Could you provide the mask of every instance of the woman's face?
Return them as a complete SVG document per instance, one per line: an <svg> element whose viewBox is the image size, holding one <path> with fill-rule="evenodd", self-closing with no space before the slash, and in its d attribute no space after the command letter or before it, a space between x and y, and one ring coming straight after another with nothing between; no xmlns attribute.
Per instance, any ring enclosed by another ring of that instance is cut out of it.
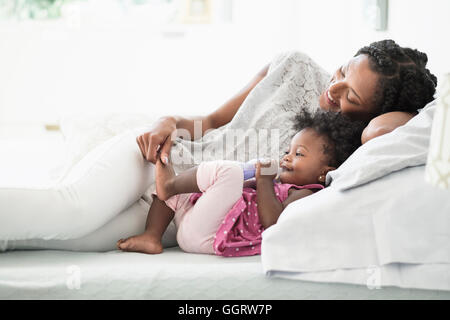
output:
<svg viewBox="0 0 450 320"><path fill-rule="evenodd" d="M371 70L369 66L369 58L365 55L359 55L349 60L346 64L342 66L335 72L330 81L328 88L323 92L319 98L320 107L325 110L340 112L353 120L369 121L379 113L375 104L375 92L379 77L377 73Z"/></svg>

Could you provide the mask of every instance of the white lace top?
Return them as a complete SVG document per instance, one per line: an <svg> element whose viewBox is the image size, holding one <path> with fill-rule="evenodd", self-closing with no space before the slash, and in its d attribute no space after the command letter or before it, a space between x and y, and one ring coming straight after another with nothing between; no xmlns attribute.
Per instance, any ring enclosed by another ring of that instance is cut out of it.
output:
<svg viewBox="0 0 450 320"><path fill-rule="evenodd" d="M177 138L172 148L171 157L176 171L182 171L198 164L202 161L220 159L244 161L260 157L270 157L279 159L288 148L291 138L295 133L293 126L293 117L300 108L307 108L311 110L319 108L319 97L328 84L330 77L328 73L306 55L299 52L288 52L279 55L271 62L268 73L255 87L249 94L231 121L227 124L206 134L200 139L194 141Z"/></svg>

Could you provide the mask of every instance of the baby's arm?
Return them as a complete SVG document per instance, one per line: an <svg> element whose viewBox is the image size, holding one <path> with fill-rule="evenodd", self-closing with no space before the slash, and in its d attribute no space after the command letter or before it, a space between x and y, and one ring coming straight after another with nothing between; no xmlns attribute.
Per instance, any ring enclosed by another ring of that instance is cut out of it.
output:
<svg viewBox="0 0 450 320"><path fill-rule="evenodd" d="M314 193L314 192L309 189L301 189L299 190L291 188L289 191L289 193L288 197L284 200L282 204L283 204L284 208L286 208L288 204L297 200L305 197L310 195Z"/></svg>
<svg viewBox="0 0 450 320"><path fill-rule="evenodd" d="M289 196L281 203L276 196L274 190L273 181L268 179L257 179L257 196L258 212L260 221L264 228L267 228L272 225L276 223L283 210L287 207L287 205L294 201L305 197L313 194L313 191L306 189L297 190L295 189L289 189Z"/></svg>
<svg viewBox="0 0 450 320"><path fill-rule="evenodd" d="M243 187L246 188L246 187L249 188L256 189L256 179L254 178L252 179L251 179L244 181Z"/></svg>
<svg viewBox="0 0 450 320"><path fill-rule="evenodd" d="M258 212L259 219L261 224L265 229L276 223L277 220L284 208L282 204L277 198L274 191L273 179L261 178L256 179L257 202Z"/></svg>

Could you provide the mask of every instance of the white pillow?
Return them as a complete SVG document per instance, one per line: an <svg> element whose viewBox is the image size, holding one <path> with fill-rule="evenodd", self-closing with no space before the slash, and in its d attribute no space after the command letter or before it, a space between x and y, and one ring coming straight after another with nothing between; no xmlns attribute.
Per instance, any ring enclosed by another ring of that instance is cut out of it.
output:
<svg viewBox="0 0 450 320"><path fill-rule="evenodd" d="M331 184L340 190L345 190L350 189L384 176L392 172L411 166L422 165L426 163L429 145L429 140L435 107L435 101L432 101L426 106L414 117L404 125L387 134L380 136L369 141L360 147L336 170L329 172L326 177L326 185Z"/></svg>
<svg viewBox="0 0 450 320"><path fill-rule="evenodd" d="M316 278L320 278L320 272L329 270L363 268L399 263L408 264L443 264L450 270L450 194L448 190L438 189L426 183L424 179L425 165L406 168L355 188L344 191L340 191L332 185L312 195L291 203L282 213L277 223L262 233L262 264L265 272L317 272ZM434 282L427 283L427 279L407 278L406 274L395 274L388 285L394 285L398 279L413 288L418 279L423 287L432 287ZM446 274L440 274L441 282L447 281L446 290L450 290L450 285Z"/></svg>

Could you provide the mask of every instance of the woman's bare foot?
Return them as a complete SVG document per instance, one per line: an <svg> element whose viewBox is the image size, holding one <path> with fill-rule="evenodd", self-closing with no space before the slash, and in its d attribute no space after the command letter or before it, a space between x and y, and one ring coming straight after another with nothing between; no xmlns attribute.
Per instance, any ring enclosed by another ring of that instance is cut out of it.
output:
<svg viewBox="0 0 450 320"><path fill-rule="evenodd" d="M138 252L150 254L158 254L163 252L162 244L160 239L158 239L150 234L145 232L142 234L138 235L125 239L120 239L116 244L118 249L125 251Z"/></svg>
<svg viewBox="0 0 450 320"><path fill-rule="evenodd" d="M176 176L175 172L172 165L169 159L165 165L162 163L160 158L157 159L155 172L156 188L157 197L161 200L164 201L168 199L175 194L173 188L173 180Z"/></svg>

